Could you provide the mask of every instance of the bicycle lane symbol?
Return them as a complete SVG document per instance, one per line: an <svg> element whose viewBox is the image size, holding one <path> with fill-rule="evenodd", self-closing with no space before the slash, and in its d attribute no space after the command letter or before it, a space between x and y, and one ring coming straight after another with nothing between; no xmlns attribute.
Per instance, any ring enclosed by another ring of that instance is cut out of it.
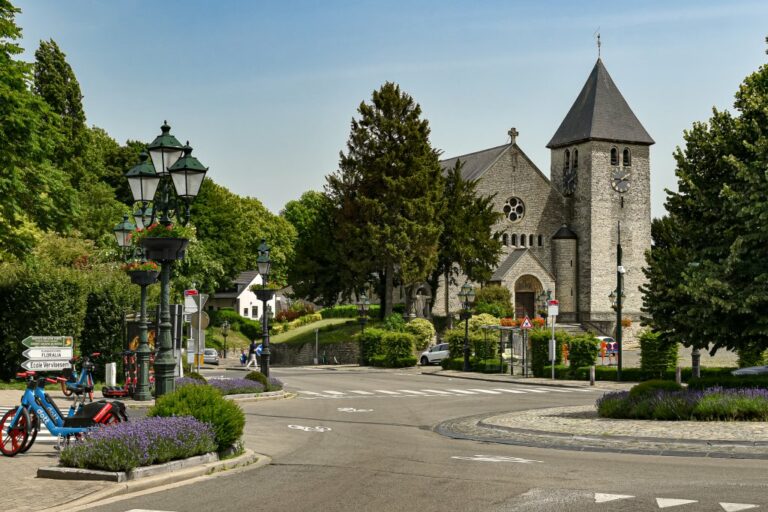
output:
<svg viewBox="0 0 768 512"><path fill-rule="evenodd" d="M288 425L288 428L297 430L301 430L307 432L327 432L333 430L329 427L321 426L312 426L292 425Z"/></svg>

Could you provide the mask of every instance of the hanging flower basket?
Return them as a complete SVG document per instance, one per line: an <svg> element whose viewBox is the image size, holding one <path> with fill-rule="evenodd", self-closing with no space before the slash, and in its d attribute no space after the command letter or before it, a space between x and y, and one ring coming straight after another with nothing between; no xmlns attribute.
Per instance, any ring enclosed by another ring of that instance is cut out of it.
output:
<svg viewBox="0 0 768 512"><path fill-rule="evenodd" d="M277 290L269 288L262 288L254 289L252 286L251 290L256 296L258 300L263 301L268 301L272 299L274 295Z"/></svg>
<svg viewBox="0 0 768 512"><path fill-rule="evenodd" d="M158 237L150 237L148 236L141 239L141 245L145 250L146 258L157 261L170 261L183 259L185 254L185 249L190 241L186 238Z"/></svg>
<svg viewBox="0 0 768 512"><path fill-rule="evenodd" d="M137 285L144 286L154 284L157 280L159 275L159 271L145 270L134 270L128 271L128 275L129 275L132 283Z"/></svg>

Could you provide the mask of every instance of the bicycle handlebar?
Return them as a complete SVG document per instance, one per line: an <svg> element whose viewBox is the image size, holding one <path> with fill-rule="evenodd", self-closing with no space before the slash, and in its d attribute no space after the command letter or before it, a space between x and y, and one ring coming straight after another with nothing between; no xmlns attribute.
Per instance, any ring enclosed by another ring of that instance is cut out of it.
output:
<svg viewBox="0 0 768 512"><path fill-rule="evenodd" d="M16 377L19 378L25 378L30 377L36 375L36 372L30 370L25 372L20 372L16 373Z"/></svg>
<svg viewBox="0 0 768 512"><path fill-rule="evenodd" d="M46 377L44 379L46 383L56 384L58 381L58 379L54 379Z"/></svg>

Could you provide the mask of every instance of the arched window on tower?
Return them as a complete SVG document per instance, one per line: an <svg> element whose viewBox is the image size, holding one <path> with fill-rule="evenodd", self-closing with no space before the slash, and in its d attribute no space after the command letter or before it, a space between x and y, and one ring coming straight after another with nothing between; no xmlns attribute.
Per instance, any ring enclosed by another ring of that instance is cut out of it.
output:
<svg viewBox="0 0 768 512"><path fill-rule="evenodd" d="M624 148L623 153L623 166L630 166L631 164L631 156L630 151L628 148Z"/></svg>
<svg viewBox="0 0 768 512"><path fill-rule="evenodd" d="M613 147L610 152L610 165L613 166L617 166L619 165L619 161L618 152L617 148Z"/></svg>
<svg viewBox="0 0 768 512"><path fill-rule="evenodd" d="M518 244L517 240L518 240L517 234L513 234L511 240L511 245L516 247Z"/></svg>
<svg viewBox="0 0 768 512"><path fill-rule="evenodd" d="M503 246L508 246L508 234L504 233L502 237L502 242Z"/></svg>
<svg viewBox="0 0 768 512"><path fill-rule="evenodd" d="M529 236L529 246L532 247L534 246L534 236L535 235L531 234Z"/></svg>
<svg viewBox="0 0 768 512"><path fill-rule="evenodd" d="M540 248L543 244L543 239L542 235L538 235L538 245Z"/></svg>
<svg viewBox="0 0 768 512"><path fill-rule="evenodd" d="M566 171L570 170L570 151L566 149L564 155L564 160L563 169Z"/></svg>
<svg viewBox="0 0 768 512"><path fill-rule="evenodd" d="M527 235L524 234L520 235L520 244L523 248L524 247L526 246L526 236Z"/></svg>
<svg viewBox="0 0 768 512"><path fill-rule="evenodd" d="M578 169L578 150L576 149L574 149L573 154L573 162L572 166L574 170Z"/></svg>

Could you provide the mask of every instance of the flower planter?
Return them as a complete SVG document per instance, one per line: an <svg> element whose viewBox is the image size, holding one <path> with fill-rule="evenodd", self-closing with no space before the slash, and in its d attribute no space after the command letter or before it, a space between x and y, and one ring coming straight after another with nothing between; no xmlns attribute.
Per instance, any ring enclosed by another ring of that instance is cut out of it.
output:
<svg viewBox="0 0 768 512"><path fill-rule="evenodd" d="M257 299L263 301L267 301L271 300L277 290L275 289L258 289L253 291L255 295L256 295Z"/></svg>
<svg viewBox="0 0 768 512"><path fill-rule="evenodd" d="M145 250L146 259L158 261L171 261L185 258L185 249L188 244L189 240L185 238L171 238L161 237L155 238L151 237L147 237L141 240L141 245Z"/></svg>
<svg viewBox="0 0 768 512"><path fill-rule="evenodd" d="M144 286L154 284L157 280L159 275L159 271L138 270L128 271L132 283L137 285Z"/></svg>

